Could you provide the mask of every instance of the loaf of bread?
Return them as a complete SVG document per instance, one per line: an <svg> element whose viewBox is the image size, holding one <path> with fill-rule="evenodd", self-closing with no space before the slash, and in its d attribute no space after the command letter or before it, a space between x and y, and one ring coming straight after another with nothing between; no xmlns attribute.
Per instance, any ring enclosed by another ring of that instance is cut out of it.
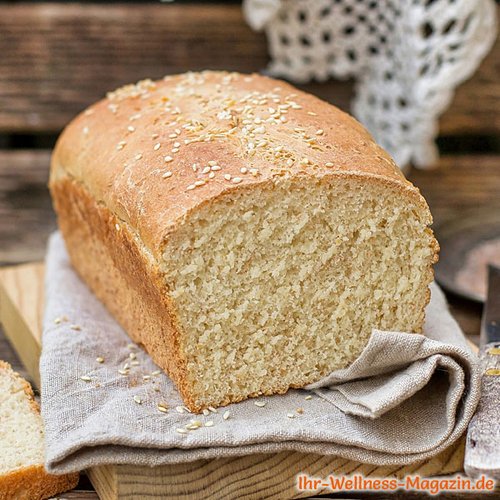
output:
<svg viewBox="0 0 500 500"><path fill-rule="evenodd" d="M42 419L30 385L16 373L12 369L8 363L0 361L0 500L39 500L51 497L75 487L78 481L78 474L52 475L46 472L44 466L44 436Z"/></svg>
<svg viewBox="0 0 500 500"><path fill-rule="evenodd" d="M351 363L361 353L373 328L411 332L421 332L438 246L429 227L432 221L428 206L418 190L404 178L391 158L356 120L338 109L283 82L261 76L219 72L206 72L169 76L158 82L147 80L118 89L79 115L64 131L53 153L50 186L59 223L74 267L129 334L175 382L188 408L195 411L301 387Z"/></svg>

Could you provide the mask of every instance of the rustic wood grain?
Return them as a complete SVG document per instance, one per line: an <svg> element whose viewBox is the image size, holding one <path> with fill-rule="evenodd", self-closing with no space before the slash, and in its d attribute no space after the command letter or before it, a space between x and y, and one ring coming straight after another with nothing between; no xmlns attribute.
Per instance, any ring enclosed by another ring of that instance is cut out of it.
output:
<svg viewBox="0 0 500 500"><path fill-rule="evenodd" d="M105 92L120 85L146 77L159 78L164 74L203 69L224 69L248 72L264 70L268 60L265 34L253 32L244 21L240 5L214 4L191 4L69 3L65 4L16 2L0 6L0 132L57 132L80 110L103 96ZM450 107L440 122L442 134L498 134L500 130L500 84L498 62L500 58L500 40L473 78L460 87ZM324 84L313 83L302 87L348 110L353 90L352 83L330 81Z"/></svg>
<svg viewBox="0 0 500 500"><path fill-rule="evenodd" d="M14 348L35 385L40 387L40 379L38 367L38 363L41 351L41 336L43 315L44 279L43 264L31 264L26 266L16 267L6 267L0 270L0 319L7 337ZM22 309L23 315L18 314Z"/></svg>
<svg viewBox="0 0 500 500"><path fill-rule="evenodd" d="M50 152L46 151L16 151L0 150L0 264L14 263L40 260L44 254L47 235L55 229L55 220L47 187Z"/></svg>
<svg viewBox="0 0 500 500"><path fill-rule="evenodd" d="M464 438L432 459L403 467L381 467L349 461L341 458L289 452L212 460L202 460L191 463L170 465L155 468L121 465L92 468L87 472L101 499L150 498L174 498L182 495L188 498L232 499L244 495L247 499L282 498L298 498L308 496L295 490L295 475L302 471L315 476L339 475L359 473L369 477L403 476L410 473L428 476L439 474L450 474L461 470L463 461ZM0 318L9 337L13 340L27 328L32 337L31 341L14 342L22 359L35 359L27 367L34 379L38 374L37 360L40 350L41 326L40 319L43 313L43 269L40 264L27 264L0 269Z"/></svg>
<svg viewBox="0 0 500 500"><path fill-rule="evenodd" d="M77 490L73 490L63 494L60 496L54 498L53 500L99 500L97 493L92 491Z"/></svg>

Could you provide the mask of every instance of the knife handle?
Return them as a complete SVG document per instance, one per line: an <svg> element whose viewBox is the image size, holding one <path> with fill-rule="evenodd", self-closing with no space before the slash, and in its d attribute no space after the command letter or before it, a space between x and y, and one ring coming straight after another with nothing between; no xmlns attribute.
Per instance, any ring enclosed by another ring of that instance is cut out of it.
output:
<svg viewBox="0 0 500 500"><path fill-rule="evenodd" d="M492 342L482 347L479 354L480 358L481 378L481 396L477 410L468 427L464 464L465 472L473 478L483 474L496 479L500 479L500 342Z"/></svg>

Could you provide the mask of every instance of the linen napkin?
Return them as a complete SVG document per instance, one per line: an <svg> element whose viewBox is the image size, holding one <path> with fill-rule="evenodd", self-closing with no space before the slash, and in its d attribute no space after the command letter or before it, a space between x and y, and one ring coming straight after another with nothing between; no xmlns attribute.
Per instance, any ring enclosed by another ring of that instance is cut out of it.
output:
<svg viewBox="0 0 500 500"><path fill-rule="evenodd" d="M442 291L433 283L431 301L427 309L424 335L374 330L361 356L349 367L335 372L304 390L291 390L286 394L247 400L204 415L192 415L186 411L173 383L157 368L148 355L134 344L72 269L61 236L57 233L51 237L47 258L46 299L42 353L40 362L42 407L46 439L46 468L53 473L63 473L103 464L137 464L150 466L212 458L291 450L337 456L378 465L402 465L429 458L446 448L462 435L476 407L479 396L479 375L475 355L470 351L463 335L448 310ZM198 429L183 431L193 418L203 424Z"/></svg>

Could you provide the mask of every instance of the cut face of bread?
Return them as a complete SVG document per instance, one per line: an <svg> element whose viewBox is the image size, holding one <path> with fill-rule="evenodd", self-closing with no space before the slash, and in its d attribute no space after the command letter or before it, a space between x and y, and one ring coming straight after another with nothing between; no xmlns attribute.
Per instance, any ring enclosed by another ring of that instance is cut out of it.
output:
<svg viewBox="0 0 500 500"><path fill-rule="evenodd" d="M425 306L429 298L428 284L432 279L432 263L435 259L436 243L429 228L430 215L421 198L402 184L388 182L372 177L368 183L362 175L338 175L320 179L307 177L266 184L222 197L193 211L167 241L163 251L163 269L173 311L178 323L180 356L186 360L186 384L192 388L192 405L198 408L241 400L249 396L284 392L291 387L301 387L351 363L362 351L373 328L410 332L421 332Z"/></svg>
<svg viewBox="0 0 500 500"><path fill-rule="evenodd" d="M49 497L76 486L78 475L73 474L61 476L50 475L46 473L43 465L44 461L44 440L43 425L38 406L34 399L32 390L28 383L15 373L7 363L0 361L0 500L13 499L40 499Z"/></svg>

